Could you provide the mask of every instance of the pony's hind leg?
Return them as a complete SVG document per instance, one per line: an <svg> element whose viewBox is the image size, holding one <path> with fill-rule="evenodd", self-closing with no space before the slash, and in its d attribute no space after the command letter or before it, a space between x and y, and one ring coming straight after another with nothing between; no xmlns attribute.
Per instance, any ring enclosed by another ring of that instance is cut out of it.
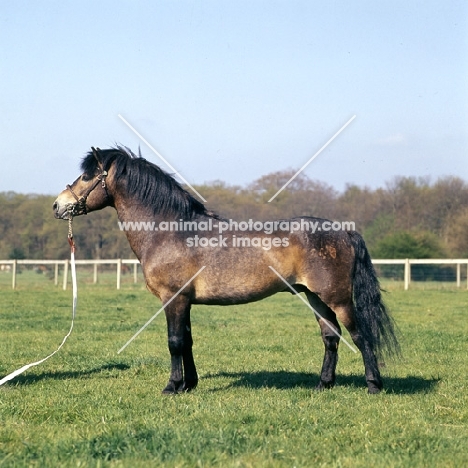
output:
<svg viewBox="0 0 468 468"><path fill-rule="evenodd" d="M310 304L316 312L316 318L321 329L321 334L325 349L319 384L317 385L316 389L321 390L333 387L335 383L336 375L336 369L338 358L338 347L341 334L341 330L336 318L335 313L313 293L307 291L306 294Z"/></svg>
<svg viewBox="0 0 468 468"><path fill-rule="evenodd" d="M345 326L349 333L354 343L361 353L365 369L365 375L369 393L372 394L379 393L383 387L377 360L375 353L371 346L359 332L356 325L354 307L352 303L347 305L334 308L340 320Z"/></svg>
<svg viewBox="0 0 468 468"><path fill-rule="evenodd" d="M169 381L162 393L165 394L174 394L192 390L197 386L198 379L192 352L192 347L193 343L191 331L190 314L190 304L188 300L183 297L179 296L165 308L168 332L168 345L171 357L171 372Z"/></svg>

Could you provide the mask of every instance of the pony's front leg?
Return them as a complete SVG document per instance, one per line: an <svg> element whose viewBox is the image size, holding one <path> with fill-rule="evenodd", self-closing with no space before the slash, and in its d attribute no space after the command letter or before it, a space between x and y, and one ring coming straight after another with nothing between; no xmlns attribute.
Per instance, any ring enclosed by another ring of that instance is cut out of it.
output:
<svg viewBox="0 0 468 468"><path fill-rule="evenodd" d="M198 379L192 352L192 348L193 342L191 333L190 312L190 304L187 298L179 296L170 303L165 309L168 331L168 345L171 356L171 373L169 381L162 393L165 394L174 394L191 390L197 386Z"/></svg>
<svg viewBox="0 0 468 468"><path fill-rule="evenodd" d="M192 350L193 342L191 329L190 312L190 305L189 303L187 314L187 322L185 328L185 347L183 353L184 381L183 391L189 391L195 389L198 383L198 376L195 365Z"/></svg>

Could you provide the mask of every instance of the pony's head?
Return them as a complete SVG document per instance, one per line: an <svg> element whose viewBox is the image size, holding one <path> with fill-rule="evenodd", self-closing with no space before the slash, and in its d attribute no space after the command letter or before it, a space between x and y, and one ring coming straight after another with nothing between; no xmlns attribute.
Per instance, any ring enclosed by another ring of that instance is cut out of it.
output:
<svg viewBox="0 0 468 468"><path fill-rule="evenodd" d="M55 217L61 219L67 219L71 216L76 216L100 209L112 204L112 198L108 192L107 185L108 170L112 161L102 157L101 150L93 148L82 161L81 168L83 172L71 185L67 185L65 190L60 193L53 205Z"/></svg>

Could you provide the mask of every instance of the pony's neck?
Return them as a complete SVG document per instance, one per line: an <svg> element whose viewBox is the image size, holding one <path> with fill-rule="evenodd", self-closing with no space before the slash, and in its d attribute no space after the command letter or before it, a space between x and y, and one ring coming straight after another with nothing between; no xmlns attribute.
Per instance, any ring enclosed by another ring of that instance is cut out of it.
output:
<svg viewBox="0 0 468 468"><path fill-rule="evenodd" d="M113 205L117 212L119 220L119 230L124 231L131 248L141 263L150 255L154 254L154 250L175 238L177 233L176 231L169 229L169 222L189 221L181 214L174 213L168 214L160 213L154 211L153 207L144 206L138 198L129 196L118 191L113 196L114 201ZM211 212L205 212L196 214L189 219L198 222L212 218L217 219L217 215ZM167 223L165 229L161 229L163 221Z"/></svg>

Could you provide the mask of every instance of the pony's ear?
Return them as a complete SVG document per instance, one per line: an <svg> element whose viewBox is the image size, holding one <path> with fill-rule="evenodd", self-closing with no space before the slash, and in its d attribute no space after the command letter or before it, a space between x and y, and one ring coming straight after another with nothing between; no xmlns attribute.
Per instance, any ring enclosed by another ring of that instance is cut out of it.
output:
<svg viewBox="0 0 468 468"><path fill-rule="evenodd" d="M100 156L99 158L99 153L100 149L98 147L97 149L93 147L91 147L93 155L98 162L99 163L101 163Z"/></svg>
<svg viewBox="0 0 468 468"><path fill-rule="evenodd" d="M100 167L102 171L102 163L100 155L100 148L97 148L91 147L93 155L98 163L99 169Z"/></svg>

